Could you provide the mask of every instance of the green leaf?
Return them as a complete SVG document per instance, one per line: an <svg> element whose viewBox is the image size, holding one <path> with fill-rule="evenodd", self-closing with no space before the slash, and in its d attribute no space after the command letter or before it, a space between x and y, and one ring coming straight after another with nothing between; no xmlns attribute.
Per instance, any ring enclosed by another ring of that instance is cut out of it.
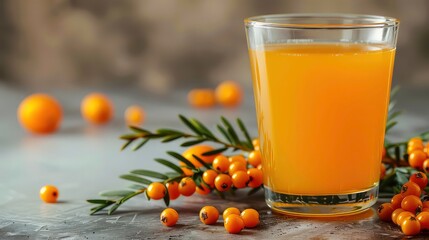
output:
<svg viewBox="0 0 429 240"><path fill-rule="evenodd" d="M240 144L240 141L238 136L231 124L226 118L222 116L221 119L221 120L226 127L227 132L231 139L234 144Z"/></svg>
<svg viewBox="0 0 429 240"><path fill-rule="evenodd" d="M402 111L395 111L397 112L393 112L393 113L388 115L388 121L390 121L394 119L402 113Z"/></svg>
<svg viewBox="0 0 429 240"><path fill-rule="evenodd" d="M106 204L113 203L111 204L115 203L115 201L103 199L90 199L86 200L88 203L97 204Z"/></svg>
<svg viewBox="0 0 429 240"><path fill-rule="evenodd" d="M196 145L201 143L207 140L208 139L196 139L198 140L193 140L185 142L180 145L182 147L186 147Z"/></svg>
<svg viewBox="0 0 429 240"><path fill-rule="evenodd" d="M141 190L146 188L146 186L137 184L133 184L127 187L134 190Z"/></svg>
<svg viewBox="0 0 429 240"><path fill-rule="evenodd" d="M397 94L400 89L400 87L401 86L398 85L394 86L391 90L390 95L390 99L394 98L396 94Z"/></svg>
<svg viewBox="0 0 429 240"><path fill-rule="evenodd" d="M183 175L176 172L166 172L165 175L166 175L170 178L168 179L178 178L176 177L180 177Z"/></svg>
<svg viewBox="0 0 429 240"><path fill-rule="evenodd" d="M139 133L149 133L151 132L145 129L141 128L140 128L136 126L130 126L132 125L128 126L129 129L134 132Z"/></svg>
<svg viewBox="0 0 429 240"><path fill-rule="evenodd" d="M253 145L252 140L244 124L240 118L237 118L237 123L240 129L245 137L247 141L247 147L248 147L253 150L254 149Z"/></svg>
<svg viewBox="0 0 429 240"><path fill-rule="evenodd" d="M120 150L122 151L128 147L131 143L135 141L135 139L131 139L133 140L129 140L124 144L123 145Z"/></svg>
<svg viewBox="0 0 429 240"><path fill-rule="evenodd" d="M396 104L396 102L395 101L391 101L389 104L388 108L388 112L391 112L394 108Z"/></svg>
<svg viewBox="0 0 429 240"><path fill-rule="evenodd" d="M133 140L139 137L140 136L136 136L135 134L128 134L120 136L120 139L125 140Z"/></svg>
<svg viewBox="0 0 429 240"><path fill-rule="evenodd" d="M200 136L202 135L199 131L187 118L182 115L179 115L180 120L189 128L195 133Z"/></svg>
<svg viewBox="0 0 429 240"><path fill-rule="evenodd" d="M134 191L124 190L113 190L109 191L104 191L99 193L100 196L111 197L122 197L127 195L133 192Z"/></svg>
<svg viewBox="0 0 429 240"><path fill-rule="evenodd" d="M395 121L387 123L385 132L387 133L390 129L394 127L397 123L398 122Z"/></svg>
<svg viewBox="0 0 429 240"><path fill-rule="evenodd" d="M224 127L220 125L217 125L217 127L220 132L225 138L228 142L232 144L233 143L231 138Z"/></svg>
<svg viewBox="0 0 429 240"><path fill-rule="evenodd" d="M211 139L216 139L216 138L206 126L196 119L190 119L191 122L199 131L203 135Z"/></svg>
<svg viewBox="0 0 429 240"><path fill-rule="evenodd" d="M114 213L121 204L117 203L113 205L108 211L108 215L110 215Z"/></svg>
<svg viewBox="0 0 429 240"><path fill-rule="evenodd" d="M172 151L168 151L167 153L171 156L177 159L182 162L187 166L192 169L196 169L196 167L188 160L180 154Z"/></svg>
<svg viewBox="0 0 429 240"><path fill-rule="evenodd" d="M133 148L133 151L135 151L139 149L145 145L145 144L151 139L147 138L143 140L138 144L138 145Z"/></svg>
<svg viewBox="0 0 429 240"><path fill-rule="evenodd" d="M156 132L160 134L171 135L185 135L185 133L183 133L183 132L172 129L166 129L162 128L164 129L158 129Z"/></svg>
<svg viewBox="0 0 429 240"><path fill-rule="evenodd" d="M203 161L205 160L203 160L196 155L194 154L192 155L194 158L195 159L206 168L209 169L211 169L211 166L205 162Z"/></svg>
<svg viewBox="0 0 429 240"><path fill-rule="evenodd" d="M170 142L176 140L183 137L181 136L183 135L174 135L166 137L162 140L162 143L165 143Z"/></svg>
<svg viewBox="0 0 429 240"><path fill-rule="evenodd" d="M127 180L132 181L146 185L149 185L153 182L149 180L144 178L133 175L127 174L124 175L121 175L120 178Z"/></svg>
<svg viewBox="0 0 429 240"><path fill-rule="evenodd" d="M100 211L113 204L113 203L109 204L103 204L97 207L92 208L90 211L91 211L90 214L91 215L92 215Z"/></svg>
<svg viewBox="0 0 429 240"><path fill-rule="evenodd" d="M121 204L125 202L133 197L143 193L144 192L146 192L146 189L141 189L141 190L133 192L126 196L121 199L120 199L119 203Z"/></svg>
<svg viewBox="0 0 429 240"><path fill-rule="evenodd" d="M169 192L167 187L165 184L165 195L163 199L165 203L166 206L168 207L170 203L170 201Z"/></svg>
<svg viewBox="0 0 429 240"><path fill-rule="evenodd" d="M142 169L136 169L138 170L133 170L129 172L135 174L159 179L164 179L162 180L168 179L168 176L165 175L154 171Z"/></svg>
<svg viewBox="0 0 429 240"><path fill-rule="evenodd" d="M161 164L167 167L168 167L181 175L184 173L182 169L178 166L167 160L158 158L154 160Z"/></svg>
<svg viewBox="0 0 429 240"><path fill-rule="evenodd" d="M223 152L229 149L227 148L229 147L223 147L225 148L214 149L214 150L202 153L203 156L209 156L218 154Z"/></svg>

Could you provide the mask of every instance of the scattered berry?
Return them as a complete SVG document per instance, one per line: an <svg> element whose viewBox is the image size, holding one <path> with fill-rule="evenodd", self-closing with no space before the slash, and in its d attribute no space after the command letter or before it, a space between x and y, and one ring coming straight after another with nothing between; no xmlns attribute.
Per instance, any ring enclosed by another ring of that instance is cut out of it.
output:
<svg viewBox="0 0 429 240"><path fill-rule="evenodd" d="M144 109L136 105L132 105L125 110L124 117L126 124L130 126L141 126L143 123L145 118L145 114Z"/></svg>
<svg viewBox="0 0 429 240"><path fill-rule="evenodd" d="M259 213L254 209L246 209L241 213L241 217L243 221L246 228L252 228L256 227L259 223L260 222L259 217Z"/></svg>
<svg viewBox="0 0 429 240"><path fill-rule="evenodd" d="M204 206L200 211L199 215L201 222L207 225L212 225L216 223L219 217L219 212L215 207L211 206Z"/></svg>
<svg viewBox="0 0 429 240"><path fill-rule="evenodd" d="M160 218L160 220L163 225L170 227L175 226L179 218L179 215L176 210L175 210L171 208L167 208L161 213Z"/></svg>
<svg viewBox="0 0 429 240"><path fill-rule="evenodd" d="M188 102L190 105L196 108L208 108L212 107L216 104L216 100L214 91L211 89L204 88L202 89L193 89L189 92L187 96Z"/></svg>
<svg viewBox="0 0 429 240"><path fill-rule="evenodd" d="M49 203L56 203L59 195L59 193L58 189L54 186L50 185L45 185L47 186L43 186L40 190L40 197L44 202Z"/></svg>
<svg viewBox="0 0 429 240"><path fill-rule="evenodd" d="M111 120L113 116L114 112L114 108L112 103L107 96L99 93L93 93L86 96L83 100L81 104L81 113L84 118L89 122L95 124L104 124Z"/></svg>
<svg viewBox="0 0 429 240"><path fill-rule="evenodd" d="M236 83L232 81L225 81L220 84L216 87L215 94L217 102L226 107L234 107L240 104L242 100L242 91L239 85Z"/></svg>
<svg viewBox="0 0 429 240"><path fill-rule="evenodd" d="M225 220L227 216L231 215L232 214L239 215L240 217L240 213L241 213L239 209L234 207L230 207L226 209L225 209L223 213L223 219Z"/></svg>
<svg viewBox="0 0 429 240"><path fill-rule="evenodd" d="M241 216L233 214L229 214L224 221L224 226L228 233L237 234L241 232L244 228L245 227L243 219L242 220Z"/></svg>
<svg viewBox="0 0 429 240"><path fill-rule="evenodd" d="M420 223L416 218L415 216L408 216L403 222L401 225L401 229L404 234L408 236L413 236L419 234L421 229Z"/></svg>

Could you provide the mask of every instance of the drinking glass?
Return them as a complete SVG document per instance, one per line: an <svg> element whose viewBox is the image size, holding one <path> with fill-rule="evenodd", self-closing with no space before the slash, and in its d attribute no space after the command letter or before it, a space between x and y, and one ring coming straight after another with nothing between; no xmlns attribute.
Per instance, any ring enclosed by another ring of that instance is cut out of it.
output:
<svg viewBox="0 0 429 240"><path fill-rule="evenodd" d="M360 212L370 207L377 201L381 159L385 130L399 21L394 18L380 16L341 14L283 14L252 17L245 20L247 38L251 67L261 152L263 158L262 167L264 175L265 198L268 205L275 211L293 215L316 216L346 215Z"/></svg>

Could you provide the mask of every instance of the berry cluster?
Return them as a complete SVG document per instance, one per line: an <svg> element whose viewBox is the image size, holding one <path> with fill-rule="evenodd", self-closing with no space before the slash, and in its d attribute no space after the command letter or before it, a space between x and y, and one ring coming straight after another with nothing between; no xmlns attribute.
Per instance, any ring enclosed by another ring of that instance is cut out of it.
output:
<svg viewBox="0 0 429 240"><path fill-rule="evenodd" d="M384 203L380 205L377 211L380 220L389 222L391 221L399 226L404 234L409 236L416 235L425 230L429 230L429 201L422 201L421 197L423 190L428 185L428 179L424 172L417 172L412 174L408 182L403 185L400 193L393 196L390 203Z"/></svg>
<svg viewBox="0 0 429 240"><path fill-rule="evenodd" d="M228 233L237 234L241 232L245 228L253 228L260 224L259 213L254 209L250 208L240 212L239 208L231 207L224 210L223 214L224 226ZM218 209L213 206L205 206L200 210L199 215L200 221L204 224L209 225L213 225L217 222L219 217L219 213ZM171 208L167 208L160 214L160 220L163 225L170 227L174 226L177 222L179 218L179 215L177 211Z"/></svg>
<svg viewBox="0 0 429 240"><path fill-rule="evenodd" d="M410 166L418 170L424 170L425 172L429 172L429 158L428 154L429 146L429 142L425 145L420 137L416 137L409 140L407 148L408 157L408 161L410 165Z"/></svg>

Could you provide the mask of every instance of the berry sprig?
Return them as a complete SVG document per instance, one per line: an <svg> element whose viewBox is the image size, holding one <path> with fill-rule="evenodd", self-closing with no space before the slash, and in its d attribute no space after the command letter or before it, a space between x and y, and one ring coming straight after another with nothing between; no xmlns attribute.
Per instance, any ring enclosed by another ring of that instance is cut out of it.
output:
<svg viewBox="0 0 429 240"><path fill-rule="evenodd" d="M158 158L154 160L172 170L171 172L161 173L144 169L133 170L126 174L120 176L120 178L133 182L128 190L105 191L100 193L105 199L89 199L87 202L98 205L91 209L91 215L109 207L108 214L112 214L126 201L136 196L144 193L148 200L158 200L163 199L167 207L171 200L175 200L181 195L187 197L192 195L196 192L203 195L208 194L213 191L223 198L227 192L233 193L236 189L250 187L249 195L253 194L262 188L261 155L259 151L259 142L252 139L242 121L237 118L237 124L245 140L240 139L238 132L226 118L221 117L221 123L216 126L223 138L216 135L198 120L179 115L181 122L193 132L191 133L170 129L159 129L154 132L137 127L131 126L132 133L120 137L126 142L121 149L129 148L133 142L140 141L133 149L138 150L151 140L159 140L164 143L184 139L180 146L191 147L182 154L172 151L166 151L171 159ZM206 145L200 145L205 142L215 143L222 146L217 148ZM234 152L239 150L248 157ZM225 154L229 149L230 155Z"/></svg>

